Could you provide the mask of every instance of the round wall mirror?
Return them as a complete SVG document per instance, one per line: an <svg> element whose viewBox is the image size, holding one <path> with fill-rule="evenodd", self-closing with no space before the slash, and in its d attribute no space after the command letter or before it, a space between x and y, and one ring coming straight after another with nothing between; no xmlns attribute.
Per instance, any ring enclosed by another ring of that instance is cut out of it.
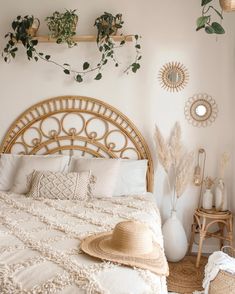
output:
<svg viewBox="0 0 235 294"><path fill-rule="evenodd" d="M206 114L207 110L206 106L202 104L201 104L197 106L195 110L196 114L201 117L202 117Z"/></svg>
<svg viewBox="0 0 235 294"><path fill-rule="evenodd" d="M165 64L161 69L159 75L159 79L161 86L165 89L169 91L179 91L183 89L186 85L188 81L188 77L189 77L187 69L181 63L177 62L172 62Z"/></svg>
<svg viewBox="0 0 235 294"><path fill-rule="evenodd" d="M210 96L206 94L197 94L187 100L185 107L185 116L188 121L193 125L199 127L205 127L211 124L216 119L218 111L217 105L214 99Z"/></svg>

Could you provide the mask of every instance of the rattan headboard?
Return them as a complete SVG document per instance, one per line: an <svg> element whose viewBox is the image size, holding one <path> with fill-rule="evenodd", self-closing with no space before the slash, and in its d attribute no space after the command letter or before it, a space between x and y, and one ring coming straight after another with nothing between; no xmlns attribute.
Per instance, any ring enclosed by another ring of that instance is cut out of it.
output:
<svg viewBox="0 0 235 294"><path fill-rule="evenodd" d="M16 120L11 126L2 142L0 149L2 153L39 154L69 153L71 155L75 153L81 153L82 156L87 156L117 158L125 158L148 159L147 190L152 192L153 188L153 165L151 155L148 147L143 137L135 126L128 118L115 108L99 100L87 97L75 96L62 96L43 101L29 108L21 115Z"/></svg>

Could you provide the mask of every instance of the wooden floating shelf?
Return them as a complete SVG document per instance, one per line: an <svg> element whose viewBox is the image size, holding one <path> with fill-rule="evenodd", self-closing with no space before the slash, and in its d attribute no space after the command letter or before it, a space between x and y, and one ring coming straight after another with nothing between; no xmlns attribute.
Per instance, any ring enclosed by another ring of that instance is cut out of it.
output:
<svg viewBox="0 0 235 294"><path fill-rule="evenodd" d="M75 42L96 42L97 35L77 35L72 38ZM133 40L133 35L117 35L110 37L114 40L112 41L120 42L123 40L125 40L127 42L132 42ZM49 36L37 36L33 39L37 40L42 43L55 43L56 41L56 39Z"/></svg>

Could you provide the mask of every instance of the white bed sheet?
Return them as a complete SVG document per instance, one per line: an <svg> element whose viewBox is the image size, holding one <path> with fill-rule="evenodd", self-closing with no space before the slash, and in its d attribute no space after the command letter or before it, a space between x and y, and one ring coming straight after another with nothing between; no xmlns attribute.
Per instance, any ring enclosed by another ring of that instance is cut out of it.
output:
<svg viewBox="0 0 235 294"><path fill-rule="evenodd" d="M59 293L78 294L82 293L127 294L167 294L166 278L157 275L145 270L131 268L109 262L103 262L88 256L80 252L79 245L81 239L93 233L112 230L116 223L123 220L132 219L140 220L148 224L152 230L155 241L163 247L160 216L152 194L148 193L141 196L131 196L100 199L94 199L88 202L59 200L34 200L21 195L0 192L0 294L35 293Z"/></svg>

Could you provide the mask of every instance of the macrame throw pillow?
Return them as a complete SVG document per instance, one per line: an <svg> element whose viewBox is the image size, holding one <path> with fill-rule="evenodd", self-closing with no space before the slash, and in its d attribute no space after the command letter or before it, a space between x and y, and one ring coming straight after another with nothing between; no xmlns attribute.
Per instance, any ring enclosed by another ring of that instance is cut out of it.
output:
<svg viewBox="0 0 235 294"><path fill-rule="evenodd" d="M69 199L72 200L87 200L91 195L92 183L94 183L94 179L91 175L90 171L77 173L77 172L64 173L62 172L38 171L34 171L31 177L30 184L30 190L27 195L28 197L37 198L62 199L61 200Z"/></svg>

